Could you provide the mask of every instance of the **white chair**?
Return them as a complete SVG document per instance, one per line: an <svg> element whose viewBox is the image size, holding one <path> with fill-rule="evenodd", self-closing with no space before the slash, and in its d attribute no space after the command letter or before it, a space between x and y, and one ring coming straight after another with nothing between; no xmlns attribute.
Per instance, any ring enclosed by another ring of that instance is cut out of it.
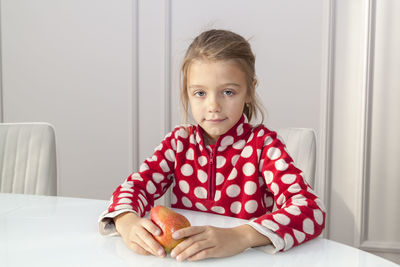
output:
<svg viewBox="0 0 400 267"><path fill-rule="evenodd" d="M287 128L277 130L278 135L282 138L285 144L290 155L294 161L294 165L298 168L303 171L305 180L314 188L316 153L316 138L314 130L307 128Z"/></svg>
<svg viewBox="0 0 400 267"><path fill-rule="evenodd" d="M47 123L0 123L0 193L14 193L44 195L57 195L57 177L56 156L55 135L53 126Z"/></svg>

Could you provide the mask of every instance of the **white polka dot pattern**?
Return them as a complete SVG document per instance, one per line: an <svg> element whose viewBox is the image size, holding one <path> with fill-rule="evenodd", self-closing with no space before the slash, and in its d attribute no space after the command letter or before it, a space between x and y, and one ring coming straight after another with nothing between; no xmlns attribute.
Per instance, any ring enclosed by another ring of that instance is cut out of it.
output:
<svg viewBox="0 0 400 267"><path fill-rule="evenodd" d="M240 155L235 155L234 157L233 155L231 162L232 166L235 166L237 162L240 157Z"/></svg>
<svg viewBox="0 0 400 267"><path fill-rule="evenodd" d="M288 165L284 159L280 159L276 161L275 164L275 168L279 171L283 171L287 169L288 167Z"/></svg>
<svg viewBox="0 0 400 267"><path fill-rule="evenodd" d="M284 174L281 179L282 179L282 182L286 184L291 184L295 181L297 176L294 174Z"/></svg>
<svg viewBox="0 0 400 267"><path fill-rule="evenodd" d="M239 186L235 184L233 185L231 185L227 188L226 192L228 196L232 198L237 197L240 193L241 191Z"/></svg>
<svg viewBox="0 0 400 267"><path fill-rule="evenodd" d="M192 207L193 204L192 203L187 197L182 197L182 202L184 206L189 208Z"/></svg>
<svg viewBox="0 0 400 267"><path fill-rule="evenodd" d="M254 174L255 172L255 167L253 163L249 162L247 163L245 163L243 167L243 172L246 176L250 176Z"/></svg>
<svg viewBox="0 0 400 267"><path fill-rule="evenodd" d="M243 134L243 124L240 124L237 129L237 135L239 136Z"/></svg>
<svg viewBox="0 0 400 267"><path fill-rule="evenodd" d="M176 204L177 202L177 198L175 194L173 193L172 192L171 203L172 204Z"/></svg>
<svg viewBox="0 0 400 267"><path fill-rule="evenodd" d="M257 210L258 206L258 205L257 201L253 200L250 200L245 203L245 210L249 213L253 213Z"/></svg>
<svg viewBox="0 0 400 267"><path fill-rule="evenodd" d="M191 176L193 174L193 170L192 166L188 164L184 164L181 168L181 173L185 176Z"/></svg>
<svg viewBox="0 0 400 267"><path fill-rule="evenodd" d="M252 181L249 181L245 183L244 190L247 195L252 195L256 192L257 188L257 187L256 183Z"/></svg>
<svg viewBox="0 0 400 267"><path fill-rule="evenodd" d="M150 194L154 194L156 191L156 187L155 187L153 182L150 180L149 182L148 180L146 187L146 191Z"/></svg>
<svg viewBox="0 0 400 267"><path fill-rule="evenodd" d="M272 183L271 185L271 189L274 194L274 195L278 195L279 191L279 187L276 183Z"/></svg>
<svg viewBox="0 0 400 267"><path fill-rule="evenodd" d="M189 191L189 185L186 181L182 180L179 183L179 187L183 193L187 194Z"/></svg>
<svg viewBox="0 0 400 267"><path fill-rule="evenodd" d="M199 168L197 175L198 178L201 183L205 183L207 181L208 177L207 173L204 171L200 169Z"/></svg>
<svg viewBox="0 0 400 267"><path fill-rule="evenodd" d="M215 206L211 208L211 210L217 213L223 214L224 212L225 214L225 209L223 207L219 206Z"/></svg>
<svg viewBox="0 0 400 267"><path fill-rule="evenodd" d="M166 161L164 160L163 159L160 163L160 166L162 170L166 173L167 173L171 170L170 169Z"/></svg>
<svg viewBox="0 0 400 267"><path fill-rule="evenodd" d="M273 172L271 171L264 171L264 176L266 180L266 183L269 184L273 181Z"/></svg>
<svg viewBox="0 0 400 267"><path fill-rule="evenodd" d="M207 190L203 187L199 187L201 186L194 188L194 193L197 198L200 199L206 199L207 197Z"/></svg>
<svg viewBox="0 0 400 267"><path fill-rule="evenodd" d="M299 208L299 207L292 205L290 206L285 208L285 212L286 211L292 215L295 215L296 216L301 214L301 212Z"/></svg>
<svg viewBox="0 0 400 267"><path fill-rule="evenodd" d="M226 158L223 156L217 156L216 158L217 164L217 168L220 168L224 166L226 162Z"/></svg>
<svg viewBox="0 0 400 267"><path fill-rule="evenodd" d="M278 159L281 155L281 153L280 149L275 147L270 147L272 148L269 148L267 152L267 156L270 160L274 160Z"/></svg>
<svg viewBox="0 0 400 267"><path fill-rule="evenodd" d="M241 154L241 156L245 158L249 158L252 154L253 152L253 148L250 146L246 146L243 150Z"/></svg>
<svg viewBox="0 0 400 267"><path fill-rule="evenodd" d="M183 151L183 143L179 140L178 139L177 146L177 153L179 153Z"/></svg>
<svg viewBox="0 0 400 267"><path fill-rule="evenodd" d="M294 234L296 239L298 243L302 243L305 239L305 235L304 233L299 231L295 229L293 229Z"/></svg>
<svg viewBox="0 0 400 267"><path fill-rule="evenodd" d="M216 190L214 198L214 201L219 201L221 197L221 191L220 190Z"/></svg>
<svg viewBox="0 0 400 267"><path fill-rule="evenodd" d="M296 183L296 184L291 185L288 189L289 192L292 193L297 193L301 191L300 185Z"/></svg>
<svg viewBox="0 0 400 267"><path fill-rule="evenodd" d="M241 210L242 206L242 205L240 201L236 201L232 203L230 207L231 212L235 214L239 214Z"/></svg>
<svg viewBox="0 0 400 267"><path fill-rule="evenodd" d="M228 146L233 144L234 140L235 139L231 136L225 136L221 141L221 145L224 146Z"/></svg>
<svg viewBox="0 0 400 267"><path fill-rule="evenodd" d="M320 225L322 225L323 221L323 216L322 212L318 209L314 209L313 212L314 218L316 222Z"/></svg>
<svg viewBox="0 0 400 267"><path fill-rule="evenodd" d="M293 238L290 234L286 233L284 236L285 246L284 250L286 251L287 250L293 247L294 242Z"/></svg>
<svg viewBox="0 0 400 267"><path fill-rule="evenodd" d="M143 172L149 170L149 166L145 163L143 163L140 167L140 172Z"/></svg>
<svg viewBox="0 0 400 267"><path fill-rule="evenodd" d="M123 193L119 194L119 197L132 197L134 196L130 193Z"/></svg>
<svg viewBox="0 0 400 267"><path fill-rule="evenodd" d="M219 138L215 145L204 143L203 128L188 125L175 128L156 149L153 155L148 158L139 168L139 172L131 175L116 191L110 201L108 212L123 209L132 209L138 212L141 216L150 211L154 199L163 195L170 185L172 186L171 205L175 208L184 208L193 210L209 212L250 220L276 233L284 242L284 251L319 235L324 227L325 209L323 202L317 197L311 187L305 183L301 172L290 157L283 143L277 138L275 133L262 126L253 127L246 122L246 118L242 117L235 127Z"/></svg>
<svg viewBox="0 0 400 267"><path fill-rule="evenodd" d="M119 200L118 203L119 204L127 204L132 203L132 200L131 200L127 198L123 198Z"/></svg>
<svg viewBox="0 0 400 267"><path fill-rule="evenodd" d="M224 175L219 172L217 172L216 175L216 186L217 186L221 185L224 181L225 178Z"/></svg>
<svg viewBox="0 0 400 267"><path fill-rule="evenodd" d="M312 220L308 218L306 218L303 222L303 231L308 234L312 235L314 232L314 224Z"/></svg>
<svg viewBox="0 0 400 267"><path fill-rule="evenodd" d="M175 154L172 149L169 149L165 151L165 155L166 159L172 162L176 161L175 160Z"/></svg>
<svg viewBox="0 0 400 267"><path fill-rule="evenodd" d="M274 214L273 217L275 221L282 225L288 225L290 222L290 218L284 214L278 213L276 214Z"/></svg>
<svg viewBox="0 0 400 267"><path fill-rule="evenodd" d="M204 156L200 156L198 159L198 161L201 167L202 165L202 167L205 166L207 163L207 158Z"/></svg>
<svg viewBox="0 0 400 267"><path fill-rule="evenodd" d="M194 160L194 152L192 148L189 148L186 153L186 158L189 160Z"/></svg>
<svg viewBox="0 0 400 267"><path fill-rule="evenodd" d="M273 231L277 231L279 229L279 225L272 221L268 219L263 219L265 220L262 220L261 224L269 229Z"/></svg>
<svg viewBox="0 0 400 267"><path fill-rule="evenodd" d="M160 173L155 172L155 173L152 174L152 176L153 180L157 183L160 183L164 178L164 176Z"/></svg>
<svg viewBox="0 0 400 267"><path fill-rule="evenodd" d="M203 211L207 211L207 209L202 203L196 202L195 205L199 210Z"/></svg>
<svg viewBox="0 0 400 267"><path fill-rule="evenodd" d="M121 205L117 205L115 208L115 210L130 209L133 207L131 205L123 204Z"/></svg>
<svg viewBox="0 0 400 267"><path fill-rule="evenodd" d="M233 143L233 148L237 149L238 150L242 150L246 143L244 140L239 140L239 141L234 144Z"/></svg>
<svg viewBox="0 0 400 267"><path fill-rule="evenodd" d="M237 176L237 172L236 168L233 168L230 174L229 175L227 180L232 180L236 178Z"/></svg>

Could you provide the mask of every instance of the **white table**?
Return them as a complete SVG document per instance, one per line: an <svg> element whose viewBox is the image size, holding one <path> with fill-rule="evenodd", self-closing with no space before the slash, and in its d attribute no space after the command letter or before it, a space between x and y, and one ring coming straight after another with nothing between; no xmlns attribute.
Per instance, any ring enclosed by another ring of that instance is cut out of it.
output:
<svg viewBox="0 0 400 267"><path fill-rule="evenodd" d="M385 267L398 267L398 265L369 253L335 242L320 238L316 239L285 252L272 255L266 254L256 249L250 249L236 256L220 259L209 259L198 262L178 262L172 258L158 258L154 256L144 256L138 255L131 251L125 246L120 237L106 237L99 235L97 227L97 221L99 214L107 207L107 201L86 199L40 196L9 194L0 194L0 267L27 266L114 266L216 266L220 267L249 266L261 266L276 267L283 266L310 267L314 266L335 267L341 266L362 267L374 266ZM220 216L181 210L177 210L187 216L193 225L209 224L216 226L241 224L241 220Z"/></svg>

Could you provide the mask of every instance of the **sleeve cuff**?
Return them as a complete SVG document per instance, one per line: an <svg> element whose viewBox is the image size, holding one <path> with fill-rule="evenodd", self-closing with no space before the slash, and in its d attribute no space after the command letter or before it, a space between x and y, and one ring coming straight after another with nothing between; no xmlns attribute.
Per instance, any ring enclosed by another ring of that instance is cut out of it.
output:
<svg viewBox="0 0 400 267"><path fill-rule="evenodd" d="M128 209L121 209L123 210L119 210L112 212L108 213L107 211L103 212L98 221L98 225L99 233L102 235L108 236L112 236L119 235L119 233L117 232L115 224L113 218L114 218L121 214L126 212L130 212L134 213L138 215L136 211Z"/></svg>
<svg viewBox="0 0 400 267"><path fill-rule="evenodd" d="M285 244L283 239L277 234L271 230L266 227L252 221L246 224L248 224L249 225L259 232L261 234L269 238L272 243L272 244L264 246L257 247L253 248L264 252L265 252L269 254L274 254L279 251L283 249Z"/></svg>

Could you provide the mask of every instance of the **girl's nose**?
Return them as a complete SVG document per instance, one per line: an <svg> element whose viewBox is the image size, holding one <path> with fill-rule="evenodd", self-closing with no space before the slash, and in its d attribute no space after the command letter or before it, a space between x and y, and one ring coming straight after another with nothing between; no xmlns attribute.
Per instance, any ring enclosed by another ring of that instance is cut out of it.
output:
<svg viewBox="0 0 400 267"><path fill-rule="evenodd" d="M211 112L220 112L221 110L221 106L218 99L216 98L218 97L210 97L210 98L208 102L208 111Z"/></svg>

